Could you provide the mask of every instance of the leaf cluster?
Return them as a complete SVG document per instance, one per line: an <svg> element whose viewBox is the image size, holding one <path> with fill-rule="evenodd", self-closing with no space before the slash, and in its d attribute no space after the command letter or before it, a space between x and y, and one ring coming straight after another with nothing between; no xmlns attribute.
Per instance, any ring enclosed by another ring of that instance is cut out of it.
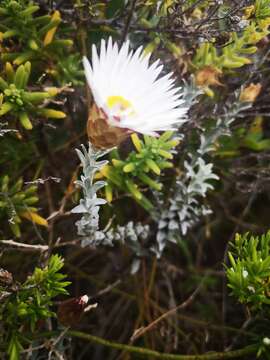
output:
<svg viewBox="0 0 270 360"><path fill-rule="evenodd" d="M111 160L110 163L101 169L99 176L107 178L107 184L105 188L106 196L108 202L111 202L113 197L113 191L119 190L130 195L142 206L147 210L151 210L153 206L149 200L143 195L141 190L142 186L146 186L152 190L161 191L163 185L152 176L159 177L164 169L174 167L172 162L174 149L178 144L179 140L173 137L173 133L171 131L167 131L157 138L144 135L143 139L139 139L138 135L134 134L131 137L136 151L131 151L125 159L121 159L119 153L115 151Z"/></svg>
<svg viewBox="0 0 270 360"><path fill-rule="evenodd" d="M205 69L205 74L199 71L197 81L198 85L222 85L217 81L217 76L222 74L226 71L233 71L246 65L253 63L256 59L254 54L258 53L258 48L257 44L269 34L270 16L268 18L269 5L270 7L269 0L264 1L258 0L250 7L246 8L246 12L244 17L239 23L239 29L230 33L229 38L222 46L216 44L216 38L214 38L210 41L204 42L200 45L198 47L192 60L192 67L197 70L200 69ZM225 5L218 10L223 16L231 9ZM209 96L213 96L212 91L209 91ZM200 84L200 82L204 82L207 84Z"/></svg>
<svg viewBox="0 0 270 360"><path fill-rule="evenodd" d="M25 187L23 183L23 178L19 178L12 186L10 183L10 179L8 175L4 175L0 180L0 219L7 219L9 226L13 233L16 237L20 237L21 235L20 225L23 218L31 221L35 223L41 225L46 226L48 225L46 220L38 214L38 209L34 206L39 200L37 193L37 185L32 185Z"/></svg>
<svg viewBox="0 0 270 360"><path fill-rule="evenodd" d="M0 117L9 114L14 118L18 118L22 126L27 130L31 130L33 127L30 117L31 116L61 119L65 117L65 114L61 111L56 110L42 106L41 105L47 100L51 99L59 93L58 89L54 87L49 88L45 91L30 91L27 87L31 71L31 63L27 61L26 63L19 66L15 71L13 66L8 61L5 66L5 79L0 76Z"/></svg>
<svg viewBox="0 0 270 360"><path fill-rule="evenodd" d="M46 73L50 75L57 80L59 84L73 83L77 85L82 85L82 80L83 76L80 61L77 61L80 54L69 54L74 42L60 35L58 30L62 21L60 12L57 10L50 14L35 16L40 9L39 5L33 1L23 0L5 0L0 7L0 38L2 42L2 51L1 58L3 62L10 61L17 65L23 64L27 61L32 61L39 69L42 65L44 72L44 64Z"/></svg>
<svg viewBox="0 0 270 360"><path fill-rule="evenodd" d="M41 268L35 268L34 273L22 284L13 285L10 290L10 293L3 303L0 308L0 318L5 329L3 342L8 344L8 353L10 360L15 360L19 359L19 353L23 348L23 344L29 342L28 337L23 333L33 333L41 325L41 321L56 316L52 310L53 298L59 295L68 295L66 288L71 282L65 281L66 275L59 273L64 264L63 260L59 255L54 255L49 259L47 267Z"/></svg>
<svg viewBox="0 0 270 360"><path fill-rule="evenodd" d="M252 14L254 13L256 19L263 19L269 17L270 17L270 1L268 0L256 0L252 10Z"/></svg>
<svg viewBox="0 0 270 360"><path fill-rule="evenodd" d="M233 295L242 303L248 306L250 310L256 312L264 310L269 314L269 307L270 301L269 297L270 291L270 231L260 236L253 236L248 233L242 234L236 234L234 242L230 244L230 250L228 254L231 266L226 268L228 286L231 290Z"/></svg>

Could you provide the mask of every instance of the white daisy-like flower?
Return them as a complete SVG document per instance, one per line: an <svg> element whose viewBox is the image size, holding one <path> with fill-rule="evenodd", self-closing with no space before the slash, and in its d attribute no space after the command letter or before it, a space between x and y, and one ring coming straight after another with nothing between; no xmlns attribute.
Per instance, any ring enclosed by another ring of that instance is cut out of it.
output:
<svg viewBox="0 0 270 360"><path fill-rule="evenodd" d="M151 135L155 135L157 131L173 130L176 129L187 120L186 115L188 109L184 105L184 101L182 98L181 88L176 86L172 73L166 75L160 76L163 68L159 60L150 65L149 62L151 54L145 55L143 51L143 47L139 47L136 51L130 50L128 41L126 41L119 50L117 42L113 43L111 37L106 44L105 40L102 40L99 55L95 45L92 46L92 61L91 65L85 56L83 60L84 67L87 80L92 92L95 104L99 110L106 116L106 120L109 126L124 129L130 132L137 132Z"/></svg>

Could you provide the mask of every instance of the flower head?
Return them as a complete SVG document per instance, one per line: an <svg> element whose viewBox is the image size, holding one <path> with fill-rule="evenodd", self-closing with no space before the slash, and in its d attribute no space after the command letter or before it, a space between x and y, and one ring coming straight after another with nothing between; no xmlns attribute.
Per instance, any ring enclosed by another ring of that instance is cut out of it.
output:
<svg viewBox="0 0 270 360"><path fill-rule="evenodd" d="M262 88L262 85L259 83L256 84L252 83L251 84L243 89L242 90L240 96L240 101L245 102L254 102L260 93Z"/></svg>
<svg viewBox="0 0 270 360"><path fill-rule="evenodd" d="M101 41L101 46L99 55L95 45L92 46L92 65L85 56L83 61L86 77L94 98L95 106L95 115L106 120L106 124L111 128L119 128L121 135L123 141L123 133L128 134L132 132L137 132L152 135L156 135L156 131L164 131L170 129L175 129L185 121L187 109L184 105L184 101L181 97L181 88L177 87L171 73L166 75L160 76L163 68L159 60L149 65L150 55L143 54L143 47L139 47L136 51L130 50L128 41L123 44L119 49L117 43L114 43L110 37L106 45L105 39ZM88 125L88 135L91 130ZM102 129L99 128L99 136Z"/></svg>

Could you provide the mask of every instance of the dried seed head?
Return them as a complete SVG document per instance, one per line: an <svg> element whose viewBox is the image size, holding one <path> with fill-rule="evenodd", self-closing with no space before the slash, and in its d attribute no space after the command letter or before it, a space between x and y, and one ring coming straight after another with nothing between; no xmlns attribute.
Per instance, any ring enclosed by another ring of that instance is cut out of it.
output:
<svg viewBox="0 0 270 360"><path fill-rule="evenodd" d="M107 120L106 114L94 104L93 105L90 110L87 125L87 133L90 141L93 146L98 149L108 149L118 145L122 142L129 136L130 132L126 129L118 127L115 127L109 124Z"/></svg>

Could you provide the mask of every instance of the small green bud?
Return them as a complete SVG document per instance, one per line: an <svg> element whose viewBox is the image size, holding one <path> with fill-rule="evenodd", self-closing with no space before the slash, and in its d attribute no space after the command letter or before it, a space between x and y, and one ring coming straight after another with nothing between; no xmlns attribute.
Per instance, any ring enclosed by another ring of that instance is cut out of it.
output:
<svg viewBox="0 0 270 360"><path fill-rule="evenodd" d="M46 92L52 97L57 96L55 95L59 94L60 90L56 87L47 87L49 88L45 88Z"/></svg>
<svg viewBox="0 0 270 360"><path fill-rule="evenodd" d="M14 70L10 62L6 62L5 67L5 71L7 78L9 82L9 83L13 83L14 82L14 78L15 74Z"/></svg>
<svg viewBox="0 0 270 360"><path fill-rule="evenodd" d="M6 192L8 191L9 179L9 177L10 176L6 175L2 178L1 191L5 193Z"/></svg>
<svg viewBox="0 0 270 360"><path fill-rule="evenodd" d="M66 117L66 114L64 112L52 109L44 108L39 110L39 114L48 118L62 119Z"/></svg>
<svg viewBox="0 0 270 360"><path fill-rule="evenodd" d="M116 159L112 159L112 163L114 167L119 168L120 168L125 164L124 161Z"/></svg>
<svg viewBox="0 0 270 360"><path fill-rule="evenodd" d="M39 48L39 47L37 43L34 39L30 39L28 42L29 47L33 50L38 50Z"/></svg>
<svg viewBox="0 0 270 360"><path fill-rule="evenodd" d="M14 59L13 63L16 65L20 65L29 60L33 57L34 53L29 51L30 52L26 52L21 54Z"/></svg>
<svg viewBox="0 0 270 360"><path fill-rule="evenodd" d="M161 173L160 169L156 163L151 159L146 159L146 163L147 165L155 174L160 175L160 171Z"/></svg>
<svg viewBox="0 0 270 360"><path fill-rule="evenodd" d="M128 164L124 166L123 171L127 173L131 172L135 170L135 165L132 163L128 163Z"/></svg>
<svg viewBox="0 0 270 360"><path fill-rule="evenodd" d="M31 103L40 103L49 98L50 98L50 94L47 92L24 92L23 97L24 100Z"/></svg>
<svg viewBox="0 0 270 360"><path fill-rule="evenodd" d="M5 104L4 102L0 108L0 116L2 116L6 114L7 113L12 110L13 106L10 102L5 102Z"/></svg>
<svg viewBox="0 0 270 360"><path fill-rule="evenodd" d="M166 161L163 161L159 162L159 165L160 169L172 168L173 167L173 163Z"/></svg>
<svg viewBox="0 0 270 360"><path fill-rule="evenodd" d="M41 28L38 33L39 33L40 37L41 36L45 34L50 30L58 26L61 22L61 18L59 18L57 19L51 20L50 23Z"/></svg>
<svg viewBox="0 0 270 360"><path fill-rule="evenodd" d="M10 223L10 227L12 231L15 236L16 237L20 237L21 235L20 228L18 224L19 223Z"/></svg>
<svg viewBox="0 0 270 360"><path fill-rule="evenodd" d="M58 39L56 40L52 40L54 41L50 43L49 46L52 45L55 47L71 47L73 45L73 41L70 39Z"/></svg>
<svg viewBox="0 0 270 360"><path fill-rule="evenodd" d="M24 190L26 191L24 191L27 196L32 194L36 193L37 189L37 186L36 185L32 185L28 187L26 187L28 188Z"/></svg>
<svg viewBox="0 0 270 360"><path fill-rule="evenodd" d="M0 90L4 91L7 87L8 89L8 85L5 80L1 77L0 78Z"/></svg>
<svg viewBox="0 0 270 360"><path fill-rule="evenodd" d="M175 147L179 144L180 141L178 139L174 139L172 140L171 140L167 142L164 145L163 143L163 147L166 151L167 150L171 149Z"/></svg>
<svg viewBox="0 0 270 360"><path fill-rule="evenodd" d="M12 199L14 203L19 203L23 201L21 200L24 200L26 196L25 195L24 193L17 193L19 194L15 194L12 198Z"/></svg>
<svg viewBox="0 0 270 360"><path fill-rule="evenodd" d="M153 180L148 176L144 174L140 174L142 175L138 175L139 179L145 183L145 184L150 186L152 188L158 191L160 191L162 188L162 184L160 184Z"/></svg>
<svg viewBox="0 0 270 360"><path fill-rule="evenodd" d="M141 200L142 198L142 194L138 189L136 185L133 181L129 180L127 180L125 181L127 188L130 192L137 200Z"/></svg>
<svg viewBox="0 0 270 360"><path fill-rule="evenodd" d="M231 263L234 268L236 265L233 255L232 256L231 252L228 252L228 256Z"/></svg>
<svg viewBox="0 0 270 360"><path fill-rule="evenodd" d="M168 159L173 159L173 155L169 152L161 149L159 150L158 151L159 155L160 155L165 158Z"/></svg>
<svg viewBox="0 0 270 360"><path fill-rule="evenodd" d="M23 106L23 102L20 98L16 98L16 100L15 101L18 106Z"/></svg>
<svg viewBox="0 0 270 360"><path fill-rule="evenodd" d="M38 202L39 198L37 196L33 196L25 199L24 203L28 205L32 205Z"/></svg>
<svg viewBox="0 0 270 360"><path fill-rule="evenodd" d="M27 114L27 113L23 112L25 113L20 113L19 117L21 125L25 128L25 129L30 130L33 128L32 124Z"/></svg>
<svg viewBox="0 0 270 360"><path fill-rule="evenodd" d="M25 10L21 11L20 14L21 17L25 17L30 15L39 10L39 6L37 5L31 5L33 6L28 6Z"/></svg>
<svg viewBox="0 0 270 360"><path fill-rule="evenodd" d="M20 306L17 308L17 313L19 317L23 317L27 315L27 311L26 306L22 306L18 305Z"/></svg>
<svg viewBox="0 0 270 360"><path fill-rule="evenodd" d="M5 39L18 35L18 32L15 30L9 30L5 32L4 32L2 37L4 38L2 39Z"/></svg>
<svg viewBox="0 0 270 360"><path fill-rule="evenodd" d="M12 186L12 189L11 187L12 192L17 192L21 190L23 185L23 179L21 178L19 178L16 183Z"/></svg>

